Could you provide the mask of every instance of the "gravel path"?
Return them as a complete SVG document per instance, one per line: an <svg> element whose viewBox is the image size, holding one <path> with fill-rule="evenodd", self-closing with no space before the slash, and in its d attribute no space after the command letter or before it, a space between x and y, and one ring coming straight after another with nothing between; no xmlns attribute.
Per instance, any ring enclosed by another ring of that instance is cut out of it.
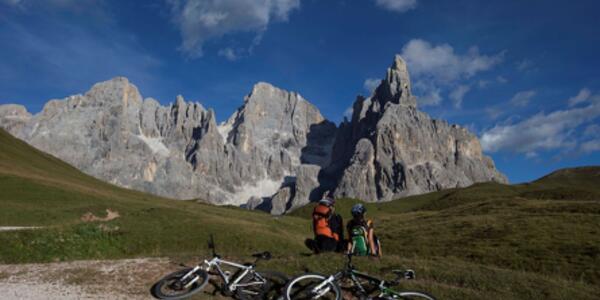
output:
<svg viewBox="0 0 600 300"><path fill-rule="evenodd" d="M59 299L63 300L78 299L152 299L149 293L150 286L161 277L167 273L177 269L176 265L170 263L168 259L154 258L119 260L109 261L80 261L59 263L0 265L0 299Z"/></svg>

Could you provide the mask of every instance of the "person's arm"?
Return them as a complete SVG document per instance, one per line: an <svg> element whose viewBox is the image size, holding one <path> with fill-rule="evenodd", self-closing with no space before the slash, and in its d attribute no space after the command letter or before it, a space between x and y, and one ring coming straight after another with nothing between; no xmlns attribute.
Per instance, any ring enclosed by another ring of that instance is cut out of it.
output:
<svg viewBox="0 0 600 300"><path fill-rule="evenodd" d="M374 238L374 232L373 228L369 228L368 231L368 237L370 249L371 253L376 256L379 256L377 252L376 253L376 248Z"/></svg>
<svg viewBox="0 0 600 300"><path fill-rule="evenodd" d="M352 250L353 243L351 233L350 226L349 228L350 223L348 223L347 227L346 225L346 229L348 236L347 251L349 254Z"/></svg>

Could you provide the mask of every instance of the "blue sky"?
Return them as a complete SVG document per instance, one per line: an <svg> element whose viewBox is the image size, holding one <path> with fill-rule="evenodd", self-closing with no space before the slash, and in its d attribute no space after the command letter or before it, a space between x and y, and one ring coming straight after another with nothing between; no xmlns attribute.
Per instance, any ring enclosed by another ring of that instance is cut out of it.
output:
<svg viewBox="0 0 600 300"><path fill-rule="evenodd" d="M402 54L407 61L420 108L435 117L466 126L479 136L486 154L491 155L499 168L513 183L532 180L560 167L600 165L600 23L597 19L600 3L596 1L522 1L344 0L166 0L144 1L58 0L0 0L0 103L21 103L34 113L39 111L47 100L85 92L95 83L117 76L126 76L138 87L144 97L152 97L165 104L173 101L178 94L214 109L222 122L238 107L255 82L266 81L285 89L297 91L317 106L327 118L339 123L358 94L368 95L374 82L382 77L396 54Z"/></svg>

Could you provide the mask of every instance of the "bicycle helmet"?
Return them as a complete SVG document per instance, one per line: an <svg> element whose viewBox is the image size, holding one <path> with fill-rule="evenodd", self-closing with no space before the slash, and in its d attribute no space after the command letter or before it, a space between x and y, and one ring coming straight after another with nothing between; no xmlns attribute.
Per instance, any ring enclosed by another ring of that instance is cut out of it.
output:
<svg viewBox="0 0 600 300"><path fill-rule="evenodd" d="M364 207L364 205L359 203L354 205L351 210L351 214L354 216L358 216L363 215L366 211L366 207Z"/></svg>
<svg viewBox="0 0 600 300"><path fill-rule="evenodd" d="M325 197L319 201L319 204L321 204L325 205L329 207L335 205L335 200L331 197Z"/></svg>

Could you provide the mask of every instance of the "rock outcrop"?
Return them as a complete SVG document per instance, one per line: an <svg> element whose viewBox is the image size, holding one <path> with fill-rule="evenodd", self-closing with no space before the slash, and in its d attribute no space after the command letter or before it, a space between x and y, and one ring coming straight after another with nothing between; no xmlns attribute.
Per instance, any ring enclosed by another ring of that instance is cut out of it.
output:
<svg viewBox="0 0 600 300"><path fill-rule="evenodd" d="M344 121L338 128L322 116L318 109L297 93L283 90L266 83L257 83L242 105L227 121L217 125L214 112L197 103L187 102L179 95L173 104L163 106L152 98L143 99L136 87L125 78L120 77L94 85L86 94L71 96L61 100L50 100L39 114L32 115L21 105L0 105L0 126L34 146L58 157L91 175L118 185L177 199L200 199L217 204L229 204L281 214L320 198L325 191L332 190L336 196L359 198L369 201L386 201L405 196L492 180L506 183L505 177L496 170L491 159L483 155L477 138L463 128L432 119L416 108L416 99L411 93L409 73L401 57L397 57L380 85L369 98L359 97L355 103L352 119Z"/></svg>
<svg viewBox="0 0 600 300"><path fill-rule="evenodd" d="M385 78L369 98L359 97L354 104L352 119L344 122L340 125L334 149L336 159L327 171L337 179L334 196L357 198L367 201L387 201L410 195L419 194L449 188L468 186L476 182L488 181L507 182L506 177L496 170L492 160L483 154L478 138L459 125L450 125L443 121L433 120L426 114L418 110L415 97L411 94L410 81L406 65L400 56L396 56L393 64L388 70Z"/></svg>

